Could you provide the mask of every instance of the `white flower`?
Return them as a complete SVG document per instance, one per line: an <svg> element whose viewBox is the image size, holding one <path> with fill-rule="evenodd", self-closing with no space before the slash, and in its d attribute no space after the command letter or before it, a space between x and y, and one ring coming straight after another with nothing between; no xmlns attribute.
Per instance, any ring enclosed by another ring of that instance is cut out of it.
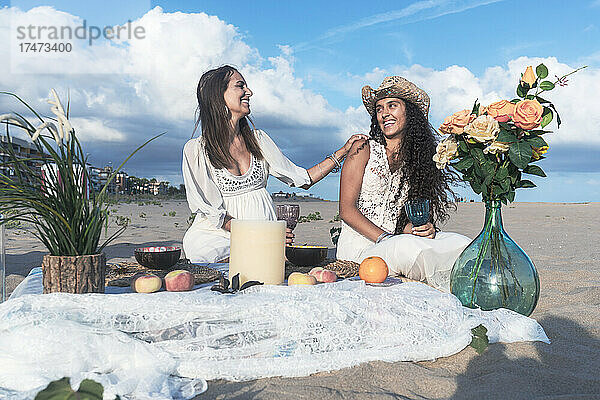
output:
<svg viewBox="0 0 600 400"><path fill-rule="evenodd" d="M23 129L28 129L27 126L27 122L17 115L11 114L2 114L4 115L0 115L0 122L4 122L4 121L12 123L18 126Z"/></svg>
<svg viewBox="0 0 600 400"><path fill-rule="evenodd" d="M55 90L51 88L51 94L55 98L47 101L47 102L52 105L51 110L54 115L55 113L58 123L59 136L60 140L65 139L69 142L71 133L73 130L72 126L69 121L65 114L65 111Z"/></svg>
<svg viewBox="0 0 600 400"><path fill-rule="evenodd" d="M473 139L479 142L484 143L482 142L492 141L496 139L500 130L499 123L492 117L488 115L482 115L478 117L464 128L464 133Z"/></svg>
<svg viewBox="0 0 600 400"><path fill-rule="evenodd" d="M54 123L50 122L44 122L44 123L37 127L35 131L31 137L32 141L36 141L39 136L42 130L47 128L50 130L54 137L57 142L59 141L59 137L57 129Z"/></svg>
<svg viewBox="0 0 600 400"><path fill-rule="evenodd" d="M437 145L436 149L436 153L433 157L433 161L436 163L436 167L441 170L445 168L448 162L454 158L458 153L458 145L456 140L451 136L450 136L444 140Z"/></svg>
<svg viewBox="0 0 600 400"><path fill-rule="evenodd" d="M511 146L507 143L502 142L494 141L485 148L484 148L483 152L487 154L490 153L495 154L504 153L508 151L510 147Z"/></svg>

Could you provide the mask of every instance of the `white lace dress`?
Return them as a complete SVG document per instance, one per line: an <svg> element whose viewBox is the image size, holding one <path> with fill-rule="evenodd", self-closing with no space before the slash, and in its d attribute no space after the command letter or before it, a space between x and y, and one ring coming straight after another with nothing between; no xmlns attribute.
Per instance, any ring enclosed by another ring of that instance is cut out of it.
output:
<svg viewBox="0 0 600 400"><path fill-rule="evenodd" d="M229 257L230 233L221 228L227 213L237 219L270 220L276 219L273 203L270 195L266 189L268 176L272 175L290 186L300 187L311 182L306 169L299 167L286 158L269 136L261 130L254 130L257 140L264 158L259 160L252 156L250 166L247 172L240 176L233 175L227 169L215 169L210 162L199 138L189 140L184 147L182 168L188 203L192 213L196 213L195 220L184 236L183 245L186 257L195 263L213 263Z"/></svg>
<svg viewBox="0 0 600 400"><path fill-rule="evenodd" d="M342 230L339 237L337 251L337 258L343 260L351 260L359 263L369 256L379 256L385 260L390 270L390 275L403 275L413 279L425 281L442 290L449 291L449 278L452 267L456 259L471 240L460 234L445 232L437 232L435 239L424 238L409 234L396 235L377 244L342 222ZM385 231L394 233L399 214L406 199L406 188L401 169L391 173L383 145L370 140L370 157L365 169L361 190L357 202L357 208L366 218ZM403 193L400 197L395 195L402 187Z"/></svg>

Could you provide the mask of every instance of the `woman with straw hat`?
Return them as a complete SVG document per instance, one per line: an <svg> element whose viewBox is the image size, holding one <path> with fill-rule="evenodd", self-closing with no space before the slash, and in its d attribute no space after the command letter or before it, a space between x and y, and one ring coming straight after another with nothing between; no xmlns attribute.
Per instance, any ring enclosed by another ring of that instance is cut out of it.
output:
<svg viewBox="0 0 600 400"><path fill-rule="evenodd" d="M183 174L189 208L196 216L192 225L184 235L183 244L186 257L193 262L217 262L229 257L230 231L231 220L235 218L262 220L275 220L276 216L272 200L266 189L267 179L270 174L291 186L307 189L327 175L335 168L339 168L354 141L367 136L354 134L342 147L308 170L294 164L282 153L270 137L263 131L249 128L250 99L253 94L240 73L232 66L224 66L206 72L201 76L197 89L199 116L196 126L201 122L202 135L187 142L183 152ZM288 229L288 243L292 241L293 235Z"/></svg>
<svg viewBox="0 0 600 400"><path fill-rule="evenodd" d="M399 76L386 77L376 91L368 86L362 87L363 102L371 117L370 139L357 141L352 146L342 170L340 193L340 216L342 220L342 230L338 241L337 258L341 260L351 260L359 263L369 256L379 256L385 260L391 275L401 275L428 283L443 290L449 291L449 277L454 261L470 242L470 238L454 233L437 232L436 225L448 217L448 209L454 196L450 186L454 178L436 167L432 158L436 150L436 139L433 130L428 122L429 96L413 83ZM430 219L426 224L419 226L412 225L403 206L406 201L419 198L429 200L430 208Z"/></svg>

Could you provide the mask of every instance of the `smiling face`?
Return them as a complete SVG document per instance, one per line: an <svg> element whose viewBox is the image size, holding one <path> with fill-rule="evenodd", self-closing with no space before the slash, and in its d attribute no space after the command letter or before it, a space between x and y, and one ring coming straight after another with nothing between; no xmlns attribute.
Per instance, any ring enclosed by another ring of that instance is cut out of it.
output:
<svg viewBox="0 0 600 400"><path fill-rule="evenodd" d="M403 100L398 98L385 98L377 101L375 107L375 111L378 124L385 137L389 139L397 136L401 132L405 125L406 121L405 104Z"/></svg>
<svg viewBox="0 0 600 400"><path fill-rule="evenodd" d="M239 72L235 71L230 78L228 84L227 88L223 94L225 103L230 111L233 119L237 120L250 114L250 109L249 100L253 93L247 86L245 81Z"/></svg>

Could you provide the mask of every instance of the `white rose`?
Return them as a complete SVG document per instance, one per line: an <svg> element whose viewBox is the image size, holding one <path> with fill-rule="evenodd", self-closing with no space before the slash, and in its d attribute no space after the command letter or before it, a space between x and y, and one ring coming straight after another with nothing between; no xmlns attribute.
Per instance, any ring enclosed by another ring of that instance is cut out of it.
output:
<svg viewBox="0 0 600 400"><path fill-rule="evenodd" d="M492 117L488 115L481 115L472 122L465 127L464 132L466 134L473 139L479 142L491 141L496 139L500 130L499 123Z"/></svg>
<svg viewBox="0 0 600 400"><path fill-rule="evenodd" d="M494 141L483 150L483 152L487 154L490 153L495 154L504 153L508 151L510 147L508 143Z"/></svg>
<svg viewBox="0 0 600 400"><path fill-rule="evenodd" d="M453 159L457 155L458 151L458 145L456 140L451 136L437 144L436 153L433 157L433 161L435 162L438 169L444 169L449 161Z"/></svg>

